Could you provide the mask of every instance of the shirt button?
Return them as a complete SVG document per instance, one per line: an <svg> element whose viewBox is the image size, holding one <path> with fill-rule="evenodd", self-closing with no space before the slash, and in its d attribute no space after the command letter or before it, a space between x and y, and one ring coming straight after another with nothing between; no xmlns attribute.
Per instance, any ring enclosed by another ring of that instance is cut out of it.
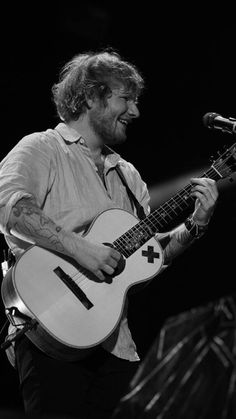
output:
<svg viewBox="0 0 236 419"><path fill-rule="evenodd" d="M82 146L83 145L85 144L85 140L82 138L80 138L79 142Z"/></svg>

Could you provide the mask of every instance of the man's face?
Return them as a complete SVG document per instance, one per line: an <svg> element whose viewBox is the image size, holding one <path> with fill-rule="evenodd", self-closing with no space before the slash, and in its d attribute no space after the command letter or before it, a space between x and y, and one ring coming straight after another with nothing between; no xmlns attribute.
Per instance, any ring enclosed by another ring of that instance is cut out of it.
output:
<svg viewBox="0 0 236 419"><path fill-rule="evenodd" d="M123 85L118 85L111 90L111 93L106 100L106 103L98 99L95 100L93 106L90 111L90 124L95 134L99 136L103 143L109 145L122 144L126 139L126 133L127 125L135 118L139 117L139 111L135 99L131 97L130 93Z"/></svg>

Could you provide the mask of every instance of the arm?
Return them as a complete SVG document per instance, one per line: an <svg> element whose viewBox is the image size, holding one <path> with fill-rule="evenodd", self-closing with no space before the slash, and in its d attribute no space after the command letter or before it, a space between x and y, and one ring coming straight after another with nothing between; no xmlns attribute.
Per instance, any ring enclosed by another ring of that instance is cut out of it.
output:
<svg viewBox="0 0 236 419"><path fill-rule="evenodd" d="M207 178L191 178L192 187L191 196L196 197L194 214L192 215L193 227L190 232L186 227L185 223L183 223L171 231L165 234L161 234L158 238L164 250L164 264L167 265L172 262L172 260L185 251L188 247L194 243L196 238L194 232L201 232L198 237L204 233L207 229L208 224L214 211L218 196L218 191L214 180ZM150 212L149 204L150 198L146 183L142 180L138 171L130 163L123 167L127 169L126 174L127 179L130 179L130 184L138 199L145 211L147 216Z"/></svg>
<svg viewBox="0 0 236 419"><path fill-rule="evenodd" d="M112 275L117 265L120 258L119 252L111 248L101 244L92 243L84 238L73 233L67 232L53 222L50 218L46 216L36 203L36 199L32 198L21 198L12 208L8 223L8 227L12 235L29 242L49 249L54 250L71 257L82 266L92 272L102 281L106 278L104 274Z"/></svg>
<svg viewBox="0 0 236 419"><path fill-rule="evenodd" d="M191 221L190 223L183 223L169 233L169 239L164 251L165 261L166 264L170 263L172 260L180 254L194 242L196 238L201 237L207 229L210 220L213 214L218 198L218 189L214 180L207 178L192 178L191 182L193 186L192 188L191 195L196 198L194 211L191 217L189 217Z"/></svg>

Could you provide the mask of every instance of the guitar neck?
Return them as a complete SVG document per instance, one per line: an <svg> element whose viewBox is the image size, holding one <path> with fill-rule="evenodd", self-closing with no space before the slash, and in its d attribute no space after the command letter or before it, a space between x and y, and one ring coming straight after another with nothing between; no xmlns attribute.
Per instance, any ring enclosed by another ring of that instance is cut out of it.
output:
<svg viewBox="0 0 236 419"><path fill-rule="evenodd" d="M154 234L158 232L164 232L169 228L173 226L173 222L177 220L179 216L186 212L195 202L195 198L191 196L192 184L189 184L180 190L172 197L166 202L148 216L145 221L147 223L154 228L155 232ZM221 174L216 168L212 166L207 172L203 173L201 177L205 177L210 178L214 180L218 180L222 178Z"/></svg>
<svg viewBox="0 0 236 419"><path fill-rule="evenodd" d="M129 257L152 237L157 233L167 231L170 226L173 226L173 221L176 221L181 214L182 214L194 204L195 198L191 196L192 185L189 184L179 191L171 198L157 209L155 210L144 219L139 222L116 240L113 244L124 256ZM211 166L211 168L200 177L207 177L218 181L222 176L215 166Z"/></svg>

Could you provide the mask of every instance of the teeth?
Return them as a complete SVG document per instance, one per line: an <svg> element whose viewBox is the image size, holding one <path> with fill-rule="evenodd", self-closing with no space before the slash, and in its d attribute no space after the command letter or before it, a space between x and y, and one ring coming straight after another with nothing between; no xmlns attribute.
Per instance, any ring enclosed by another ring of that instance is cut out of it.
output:
<svg viewBox="0 0 236 419"><path fill-rule="evenodd" d="M128 125L128 122L126 120L120 119L118 120L123 124Z"/></svg>

